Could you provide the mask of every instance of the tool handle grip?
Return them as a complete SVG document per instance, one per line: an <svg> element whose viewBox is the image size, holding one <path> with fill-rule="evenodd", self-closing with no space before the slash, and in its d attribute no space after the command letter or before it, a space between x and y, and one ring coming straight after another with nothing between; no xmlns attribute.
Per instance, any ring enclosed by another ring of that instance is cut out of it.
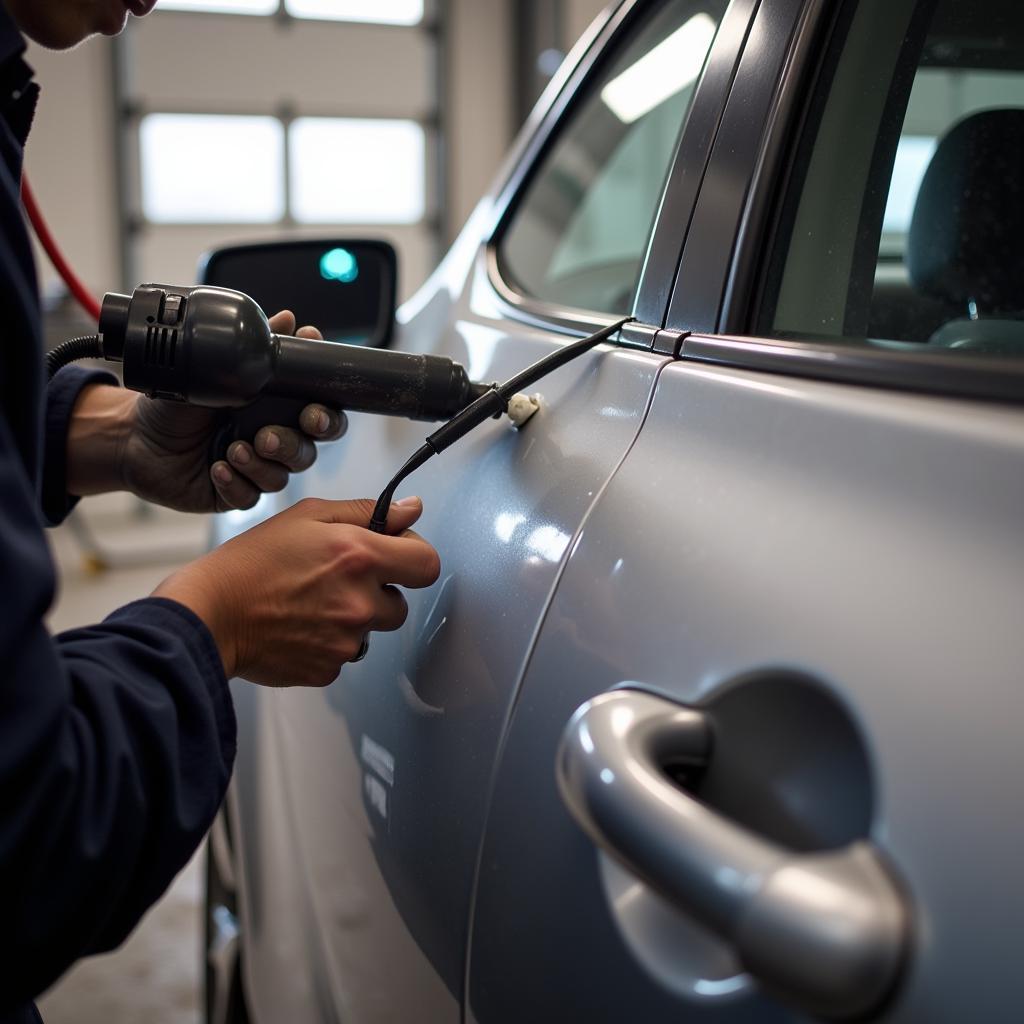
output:
<svg viewBox="0 0 1024 1024"><path fill-rule="evenodd" d="M234 441L244 440L252 444L256 434L262 427L271 425L300 430L300 415L307 402L300 399L271 396L261 398L245 406L224 411L220 424L214 434L210 446L210 464L227 458L227 450Z"/></svg>

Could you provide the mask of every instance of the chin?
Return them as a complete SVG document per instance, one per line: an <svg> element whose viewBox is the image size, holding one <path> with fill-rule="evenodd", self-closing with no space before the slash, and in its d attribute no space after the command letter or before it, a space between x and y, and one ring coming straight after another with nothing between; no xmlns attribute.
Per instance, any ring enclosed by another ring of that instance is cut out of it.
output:
<svg viewBox="0 0 1024 1024"><path fill-rule="evenodd" d="M31 39L43 47L54 50L70 49L96 33L114 37L124 29L128 15L127 9L120 3L112 4L107 0L101 0L100 10L86 8L77 10L72 6L61 12L62 16L47 15L45 8L41 10L30 0L26 2L9 5L22 31Z"/></svg>

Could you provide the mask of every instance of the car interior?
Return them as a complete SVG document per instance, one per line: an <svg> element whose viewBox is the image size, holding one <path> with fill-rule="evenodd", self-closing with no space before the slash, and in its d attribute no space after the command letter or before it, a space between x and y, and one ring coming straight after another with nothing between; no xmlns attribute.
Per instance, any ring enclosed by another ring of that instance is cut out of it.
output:
<svg viewBox="0 0 1024 1024"><path fill-rule="evenodd" d="M1024 303L1017 293L1021 262L1022 199L1019 173L1024 119L1024 7L1001 0L992 0L966 9L952 0L929 3L895 2L846 5L824 61L808 116L818 123L797 148L765 281L758 333L786 338L903 349L1006 355L1024 349L1024 334L1015 326Z"/></svg>
<svg viewBox="0 0 1024 1024"><path fill-rule="evenodd" d="M995 354L1011 354L1024 350L1024 334L1018 324L1024 303L1020 293L1024 199L1020 176L1024 146L1024 12L1020 5L995 0L984 19L949 1L938 6L921 52L894 163L883 231L869 316L868 336ZM922 166L921 155L930 152L930 159ZM919 182L912 205L908 201Z"/></svg>
<svg viewBox="0 0 1024 1024"><path fill-rule="evenodd" d="M938 326L926 341L929 345L989 352L1012 352L1024 349L1024 334L1020 329L1022 253L1020 243L1022 188L1019 173L1024 153L1024 109L997 109L971 114L942 137L922 180L908 237L905 261L909 280L914 292L959 306L961 315Z"/></svg>

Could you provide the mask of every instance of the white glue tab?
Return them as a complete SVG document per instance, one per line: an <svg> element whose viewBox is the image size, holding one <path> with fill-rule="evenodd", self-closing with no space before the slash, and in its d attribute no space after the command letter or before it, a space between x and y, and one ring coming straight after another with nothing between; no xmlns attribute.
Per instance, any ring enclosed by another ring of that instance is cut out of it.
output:
<svg viewBox="0 0 1024 1024"><path fill-rule="evenodd" d="M539 410L541 396L537 394L530 396L523 394L515 394L509 401L507 414L514 427L520 428Z"/></svg>

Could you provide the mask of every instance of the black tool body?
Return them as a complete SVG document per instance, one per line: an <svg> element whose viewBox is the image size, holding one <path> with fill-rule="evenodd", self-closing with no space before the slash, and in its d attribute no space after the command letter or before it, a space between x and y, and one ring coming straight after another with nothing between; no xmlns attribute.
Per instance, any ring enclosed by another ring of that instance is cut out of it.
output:
<svg viewBox="0 0 1024 1024"><path fill-rule="evenodd" d="M125 386L154 397L227 410L224 429L219 432L213 456L222 459L229 444L238 439L252 440L259 427L269 424L297 427L299 411L311 401L336 408L431 421L447 420L487 390L488 385L472 384L463 366L445 357L401 352L274 334L263 312L249 296L231 290L206 286L183 288L161 285L142 285L130 296L111 293L105 299L99 325L103 358L122 362Z"/></svg>

